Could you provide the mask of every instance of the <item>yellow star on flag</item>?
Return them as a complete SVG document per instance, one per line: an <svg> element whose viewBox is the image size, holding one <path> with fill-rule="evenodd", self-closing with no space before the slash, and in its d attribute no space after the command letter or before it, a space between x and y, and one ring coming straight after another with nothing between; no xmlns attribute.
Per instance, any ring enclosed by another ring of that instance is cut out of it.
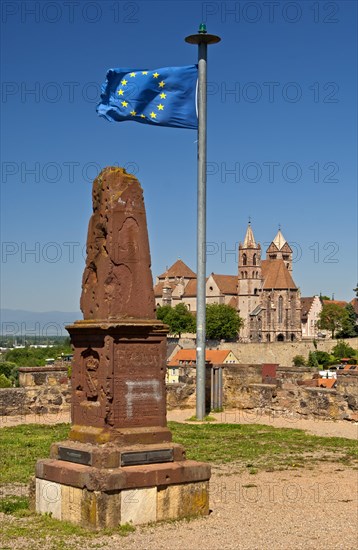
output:
<svg viewBox="0 0 358 550"><path fill-rule="evenodd" d="M160 110L163 110L164 109L164 105L160 104L156 107Z"/></svg>
<svg viewBox="0 0 358 550"><path fill-rule="evenodd" d="M121 102L121 103L123 107L127 107L128 106L128 102L124 101Z"/></svg>
<svg viewBox="0 0 358 550"><path fill-rule="evenodd" d="M133 110L129 113L133 116L135 116L137 114L136 111Z"/></svg>
<svg viewBox="0 0 358 550"><path fill-rule="evenodd" d="M117 92L119 96L121 96L125 93L124 92L121 88L120 90L117 91L119 92Z"/></svg>
<svg viewBox="0 0 358 550"><path fill-rule="evenodd" d="M130 77L135 77L136 75L136 73L135 72L131 72L130 75Z"/></svg>
<svg viewBox="0 0 358 550"><path fill-rule="evenodd" d="M140 117L142 118L146 118L144 114L141 114Z"/></svg>
<svg viewBox="0 0 358 550"><path fill-rule="evenodd" d="M150 116L153 120L154 119L157 117L157 114L152 111L150 114Z"/></svg>
<svg viewBox="0 0 358 550"><path fill-rule="evenodd" d="M159 87L163 88L165 86L165 82L163 81L162 80L159 84Z"/></svg>
<svg viewBox="0 0 358 550"><path fill-rule="evenodd" d="M165 99L166 97L166 95L163 91L160 95L161 100L162 99Z"/></svg>
<svg viewBox="0 0 358 550"><path fill-rule="evenodd" d="M159 73L155 72L153 75L154 78L158 78L159 77Z"/></svg>
<svg viewBox="0 0 358 550"><path fill-rule="evenodd" d="M127 83L127 80L123 79L121 82L121 83L124 87Z"/></svg>
<svg viewBox="0 0 358 550"><path fill-rule="evenodd" d="M142 71L142 75L147 75L148 73L148 71Z"/></svg>

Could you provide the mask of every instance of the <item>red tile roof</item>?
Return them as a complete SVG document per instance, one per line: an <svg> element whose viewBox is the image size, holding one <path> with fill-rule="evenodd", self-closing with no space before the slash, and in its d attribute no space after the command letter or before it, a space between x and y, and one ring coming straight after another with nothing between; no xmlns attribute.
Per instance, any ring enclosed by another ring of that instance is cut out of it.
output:
<svg viewBox="0 0 358 550"><path fill-rule="evenodd" d="M196 364L196 349L183 349L178 351L168 364L168 366L179 366L181 361L184 362L188 362L192 364ZM222 364L225 360L231 350L206 350L205 359L213 364Z"/></svg>
<svg viewBox="0 0 358 550"><path fill-rule="evenodd" d="M165 272L157 277L160 279L164 279L166 276L171 277L181 277L190 278L188 279L196 278L196 274L181 260L179 259Z"/></svg>
<svg viewBox="0 0 358 550"><path fill-rule="evenodd" d="M337 381L335 378L328 379L324 378L319 378L318 381L318 387L323 387L328 389L332 389L336 385Z"/></svg>
<svg viewBox="0 0 358 550"><path fill-rule="evenodd" d="M197 287L197 280L195 279L190 279L185 287L183 296L186 297L196 297Z"/></svg>
<svg viewBox="0 0 358 550"><path fill-rule="evenodd" d="M161 297L163 293L164 281L161 281L154 286L154 293L155 297ZM169 285L172 290L174 289L176 285L173 283L169 283Z"/></svg>
<svg viewBox="0 0 358 550"><path fill-rule="evenodd" d="M237 288L238 280L237 276L216 274L212 273L213 278L219 288L220 292L225 295L227 294L231 295L237 295Z"/></svg>
<svg viewBox="0 0 358 550"><path fill-rule="evenodd" d="M333 304L341 306L342 308L346 306L347 304L347 302L346 301L332 300L322 300L323 304Z"/></svg>
<svg viewBox="0 0 358 550"><path fill-rule="evenodd" d="M262 265L262 273L264 280L264 289L292 289L296 290L297 288L293 280L291 275L284 262L285 261L278 259L280 260L262 260L261 267Z"/></svg>

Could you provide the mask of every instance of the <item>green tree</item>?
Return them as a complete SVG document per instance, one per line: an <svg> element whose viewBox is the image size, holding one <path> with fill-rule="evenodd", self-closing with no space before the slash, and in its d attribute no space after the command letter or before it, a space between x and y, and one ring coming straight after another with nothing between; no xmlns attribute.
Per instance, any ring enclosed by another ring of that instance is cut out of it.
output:
<svg viewBox="0 0 358 550"><path fill-rule="evenodd" d="M317 359L318 363L324 367L328 366L331 360L331 357L329 353L322 351L315 351L315 355Z"/></svg>
<svg viewBox="0 0 358 550"><path fill-rule="evenodd" d="M72 354L71 348L67 345L61 345L59 346L40 348L32 348L28 347L24 348L17 348L9 350L5 355L5 361L9 361L15 363L19 366L26 366L30 367L37 366L44 366L47 358L56 358L62 354Z"/></svg>
<svg viewBox="0 0 358 550"><path fill-rule="evenodd" d="M330 300L330 297L329 297L325 295L320 295L320 299L321 301L326 300Z"/></svg>
<svg viewBox="0 0 358 550"><path fill-rule="evenodd" d="M297 355L293 357L292 361L295 367L299 367L307 365L306 364L305 358L301 355Z"/></svg>
<svg viewBox="0 0 358 550"><path fill-rule="evenodd" d="M337 334L337 338L347 338L354 337L358 335L358 327L356 323L356 314L353 305L349 303L345 307L347 315L342 324L342 329Z"/></svg>
<svg viewBox="0 0 358 550"><path fill-rule="evenodd" d="M310 351L309 354L307 363L309 367L313 367L318 368L319 366L317 358L315 352Z"/></svg>
<svg viewBox="0 0 358 550"><path fill-rule="evenodd" d="M243 325L243 321L236 310L230 306L223 304L211 304L206 306L206 335L208 339L231 339L236 338L240 329Z"/></svg>
<svg viewBox="0 0 358 550"><path fill-rule="evenodd" d="M354 357L355 355L355 350L348 344L345 341L341 340L332 348L332 352L335 357L339 359L346 358Z"/></svg>
<svg viewBox="0 0 358 550"><path fill-rule="evenodd" d="M15 363L6 361L4 362L0 362L0 374L3 374L9 381L10 379L11 384L15 386L18 386L18 367Z"/></svg>
<svg viewBox="0 0 358 550"><path fill-rule="evenodd" d="M337 304L333 303L327 303L322 305L322 309L319 315L318 328L331 331L332 338L335 338L335 333L342 330L343 325L346 320L348 315L346 309Z"/></svg>
<svg viewBox="0 0 358 550"><path fill-rule="evenodd" d="M157 309L157 318L161 320L169 326L170 333L181 337L181 334L185 332L195 332L196 328L195 318L190 312L185 304L179 303L173 308L169 306L159 306Z"/></svg>

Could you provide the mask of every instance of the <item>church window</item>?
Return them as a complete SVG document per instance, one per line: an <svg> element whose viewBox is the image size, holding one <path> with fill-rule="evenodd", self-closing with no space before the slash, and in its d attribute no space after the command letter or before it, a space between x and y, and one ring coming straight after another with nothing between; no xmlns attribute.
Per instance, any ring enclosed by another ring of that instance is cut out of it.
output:
<svg viewBox="0 0 358 550"><path fill-rule="evenodd" d="M281 323L283 322L283 298L281 295L278 300L278 322Z"/></svg>
<svg viewBox="0 0 358 550"><path fill-rule="evenodd" d="M243 265L247 265L247 256L244 252L243 257Z"/></svg>
<svg viewBox="0 0 358 550"><path fill-rule="evenodd" d="M254 295L257 295L258 294L258 290L256 287L254 290Z"/></svg>
<svg viewBox="0 0 358 550"><path fill-rule="evenodd" d="M275 254L270 254L270 259L276 259L277 257L277 255Z"/></svg>
<svg viewBox="0 0 358 550"><path fill-rule="evenodd" d="M256 265L256 254L254 254L253 257L253 265Z"/></svg>
<svg viewBox="0 0 358 550"><path fill-rule="evenodd" d="M209 288L210 291L213 291L213 287L211 285Z"/></svg>

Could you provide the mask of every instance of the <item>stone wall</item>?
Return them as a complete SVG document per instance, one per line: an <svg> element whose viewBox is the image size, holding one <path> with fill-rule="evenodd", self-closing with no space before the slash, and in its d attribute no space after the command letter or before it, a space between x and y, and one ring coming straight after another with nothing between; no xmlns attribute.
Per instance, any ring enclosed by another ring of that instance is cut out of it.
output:
<svg viewBox="0 0 358 550"><path fill-rule="evenodd" d="M3 416L10 416L17 415L24 416L32 414L56 414L70 409L70 403L71 395L70 382L67 375L67 367L21 367L19 370L19 379L20 387L0 389L0 414Z"/></svg>
<svg viewBox="0 0 358 550"><path fill-rule="evenodd" d="M292 342L252 343L222 342L209 342L208 347L224 349L231 349L238 359L240 364L276 363L291 366L294 355L303 355L304 358L308 358L309 351L315 351L313 340L304 340L306 341ZM337 340L327 339L329 340L317 339L317 350L330 353L333 347L337 344ZM195 341L188 338L179 339L179 344L186 349L190 348L195 349ZM358 345L358 338L344 339L353 349L357 349Z"/></svg>
<svg viewBox="0 0 358 550"><path fill-rule="evenodd" d="M320 388L301 385L303 380L310 380L315 373L313 369L289 367L277 367L276 374L276 382L268 384L262 382L262 365L252 364L245 365L223 365L223 406L224 410L236 409L258 411L268 414L277 414L288 417L314 417L339 420L358 420L358 373L354 372L339 374L337 378L337 387L333 389ZM186 374L186 383L173 384L167 385L167 399L168 409L181 408L195 408L195 369L187 367L190 372ZM313 386L317 381L312 381Z"/></svg>

